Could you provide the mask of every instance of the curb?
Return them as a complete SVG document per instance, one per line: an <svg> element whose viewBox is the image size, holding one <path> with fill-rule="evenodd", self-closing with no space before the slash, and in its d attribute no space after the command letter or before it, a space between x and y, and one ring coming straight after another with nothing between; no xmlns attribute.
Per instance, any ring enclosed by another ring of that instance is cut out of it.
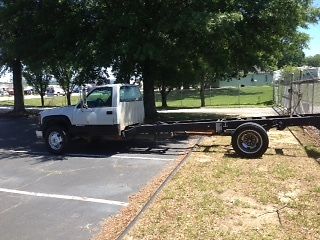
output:
<svg viewBox="0 0 320 240"><path fill-rule="evenodd" d="M204 137L200 137L178 164L173 170L161 184L158 188L134 218L115 240L120 240L124 238L135 225L142 216L145 211L155 202L156 198L160 193L163 189L171 180L177 173L186 162L189 157L191 154L193 149L200 143L203 138Z"/></svg>

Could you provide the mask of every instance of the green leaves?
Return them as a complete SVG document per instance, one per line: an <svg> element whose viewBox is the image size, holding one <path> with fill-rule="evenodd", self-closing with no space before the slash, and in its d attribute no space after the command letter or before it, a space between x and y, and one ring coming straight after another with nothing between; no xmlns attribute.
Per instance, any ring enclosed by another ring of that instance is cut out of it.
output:
<svg viewBox="0 0 320 240"><path fill-rule="evenodd" d="M102 67L113 66L113 70L120 80L127 81L133 75L138 76L145 81L159 81L174 85L181 80L180 76L190 75L195 79L193 72L203 71L202 76L210 75L215 76L231 76L241 71L246 72L256 66L263 70L290 64L299 64L303 56L302 50L307 40L306 36L300 33L298 29L318 20L320 15L320 10L312 6L312 0L281 0L259 1L237 0L189 0L185 1L157 0L150 1L142 0L121 1L117 0L81 0L35 1L31 0L9 1L5 0L0 6L0 60L7 63L18 57L25 65L48 66L55 66L65 64L67 68L71 66L78 71L84 69L93 72ZM161 70L170 72L169 76L161 74Z"/></svg>
<svg viewBox="0 0 320 240"><path fill-rule="evenodd" d="M317 55L311 56L306 58L306 64L309 66L316 67L320 67L320 54L315 54Z"/></svg>

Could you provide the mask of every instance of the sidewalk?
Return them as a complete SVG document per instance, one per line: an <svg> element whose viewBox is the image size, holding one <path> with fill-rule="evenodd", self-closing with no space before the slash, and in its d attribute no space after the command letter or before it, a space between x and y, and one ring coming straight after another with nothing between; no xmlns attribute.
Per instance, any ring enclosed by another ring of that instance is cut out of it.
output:
<svg viewBox="0 0 320 240"><path fill-rule="evenodd" d="M213 113L221 115L234 115L244 117L251 117L268 116L277 115L277 113L273 110L272 106L268 108L208 108L188 109L166 110L160 110L157 112L162 113ZM53 107L27 107L26 110L28 111L35 112L39 112L47 109L51 109ZM0 113L4 113L9 112L13 110L13 107L9 106L0 106Z"/></svg>
<svg viewBox="0 0 320 240"><path fill-rule="evenodd" d="M272 107L258 108L229 108L225 107L227 108L208 108L188 109L167 110L160 110L157 112L162 113L211 113L221 115L234 115L244 117L256 117L267 116L278 115L273 109Z"/></svg>

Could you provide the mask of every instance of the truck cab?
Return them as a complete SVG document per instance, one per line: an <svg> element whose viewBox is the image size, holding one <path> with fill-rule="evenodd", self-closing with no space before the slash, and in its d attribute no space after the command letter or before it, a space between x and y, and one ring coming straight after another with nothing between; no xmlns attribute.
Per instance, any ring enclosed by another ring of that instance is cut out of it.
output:
<svg viewBox="0 0 320 240"><path fill-rule="evenodd" d="M93 88L77 105L46 110L41 112L39 118L40 127L36 132L37 136L44 138L49 151L53 153L59 154L65 151L68 141L74 137L95 138L102 138L112 140L121 140L123 131L127 128L134 125L140 124L144 122L144 108L142 96L138 86L127 84L111 84Z"/></svg>

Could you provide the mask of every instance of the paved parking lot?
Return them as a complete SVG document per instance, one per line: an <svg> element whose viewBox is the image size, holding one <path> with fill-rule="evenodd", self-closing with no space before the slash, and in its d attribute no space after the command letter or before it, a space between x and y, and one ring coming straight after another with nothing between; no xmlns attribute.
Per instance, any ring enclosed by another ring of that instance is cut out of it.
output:
<svg viewBox="0 0 320 240"><path fill-rule="evenodd" d="M155 145L146 144L141 146L127 146L115 143L87 144L80 142L73 144L69 153L64 156L54 156L47 153L43 142L36 139L34 132L36 125L34 119L14 119L0 118L0 240L29 239L88 239L96 234L105 218L113 215L128 204L128 197L137 192L171 162L189 150L191 140L164 140Z"/></svg>

